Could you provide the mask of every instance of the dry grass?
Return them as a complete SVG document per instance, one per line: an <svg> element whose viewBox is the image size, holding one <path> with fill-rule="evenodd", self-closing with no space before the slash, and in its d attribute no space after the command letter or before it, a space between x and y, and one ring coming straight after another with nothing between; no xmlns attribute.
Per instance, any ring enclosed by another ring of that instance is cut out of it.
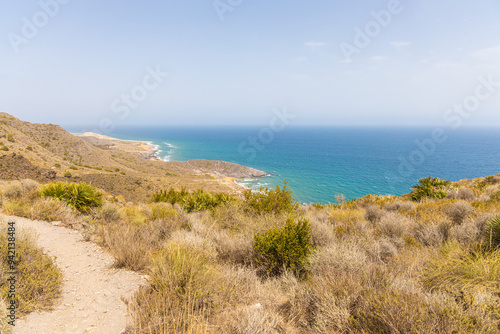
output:
<svg viewBox="0 0 500 334"><path fill-rule="evenodd" d="M449 205L445 207L444 206L444 211L450 218L454 224L458 225L462 223L469 215L473 213L474 210L470 203L467 202L462 200Z"/></svg>
<svg viewBox="0 0 500 334"><path fill-rule="evenodd" d="M45 198L43 199L37 199L32 205L30 211L30 218L36 220L41 220L50 222L55 221L60 221L70 226L79 220L78 219L73 209L63 202L59 200L51 198Z"/></svg>
<svg viewBox="0 0 500 334"><path fill-rule="evenodd" d="M447 291L461 292L468 291L473 294L478 291L486 290L497 295L500 293L500 251L488 252L478 249L469 251L465 250L456 243L451 243L443 246L440 256L429 263L429 267L426 273L424 281L429 288L435 288Z"/></svg>
<svg viewBox="0 0 500 334"><path fill-rule="evenodd" d="M474 252L480 249L487 222L500 206L495 183L480 191L467 184L461 188L473 191L474 199L467 190L460 189L449 198L440 200L427 200L417 203L390 196L367 196L359 200L328 206L310 205L285 214L267 213L258 215L247 212L241 200L229 203L211 210L187 214L182 208L165 203L147 204L126 204L111 197L102 207L86 216L76 215L85 227L88 237L104 245L116 258L116 266L142 271L151 277L151 285L140 290L128 306L135 323L129 331L133 333L269 333L442 333L461 332L494 333L500 328L498 273L498 253ZM309 219L311 244L316 248L308 258L307 279L299 280L287 271L275 278L259 278L255 264L254 235L274 227L282 228L290 217L294 219ZM59 202L38 202L29 198L30 191L23 190L20 196L3 197L5 207L49 220L69 214ZM488 194L488 202L477 202L484 194ZM11 184L0 184L2 189Z"/></svg>
<svg viewBox="0 0 500 334"><path fill-rule="evenodd" d="M398 238L409 235L414 227L414 223L409 219L405 216L398 213L390 212L383 215L376 224L376 228L378 228L382 234L390 238Z"/></svg>
<svg viewBox="0 0 500 334"><path fill-rule="evenodd" d="M16 295L15 300L17 304L17 317L22 316L35 310L46 310L51 309L60 294L62 282L62 274L59 268L53 263L53 259L43 253L42 249L36 246L36 240L33 235L25 231L16 231L16 254L17 272ZM8 254L7 250L8 244L7 226L6 222L2 222L2 226L0 230L0 298L7 301L9 288L7 283L8 261Z"/></svg>
<svg viewBox="0 0 500 334"><path fill-rule="evenodd" d="M191 333L208 332L210 318L216 314L219 308L223 308L236 298L235 281L228 282L224 280L224 275L211 264L211 257L202 250L187 245L177 244L170 244L167 248L156 253L153 257L153 268L151 272L151 286L142 288L137 294L135 302L131 306L135 311L136 333Z"/></svg>
<svg viewBox="0 0 500 334"><path fill-rule="evenodd" d="M11 181L11 182L4 186L2 190L2 196L7 199L11 200L13 199L17 199L21 197L23 193L23 186L21 182L19 181Z"/></svg>
<svg viewBox="0 0 500 334"><path fill-rule="evenodd" d="M383 212L377 205L368 205L366 208L364 218L365 216L365 219L373 224L374 223L378 222L382 217L384 213Z"/></svg>

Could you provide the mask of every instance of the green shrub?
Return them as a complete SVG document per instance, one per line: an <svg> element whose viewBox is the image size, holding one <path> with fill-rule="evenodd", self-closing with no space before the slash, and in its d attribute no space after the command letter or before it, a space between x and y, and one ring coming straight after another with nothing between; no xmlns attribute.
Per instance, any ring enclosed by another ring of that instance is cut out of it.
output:
<svg viewBox="0 0 500 334"><path fill-rule="evenodd" d="M72 175L69 171L64 173L64 177L69 178L73 177L72 176Z"/></svg>
<svg viewBox="0 0 500 334"><path fill-rule="evenodd" d="M161 190L152 195L152 202L166 202L172 204L172 205L176 203L181 203L185 197L189 194L183 187L181 191L177 191L173 188L169 188L171 189L167 192L166 190Z"/></svg>
<svg viewBox="0 0 500 334"><path fill-rule="evenodd" d="M419 179L419 184L411 186L413 190L410 194L410 198L415 201L419 201L423 198L440 199L446 197L447 193L445 189L442 189L446 186L451 182L437 178L433 178L429 176L429 177Z"/></svg>
<svg viewBox="0 0 500 334"><path fill-rule="evenodd" d="M234 199L232 196L226 194L220 193L210 193L203 190L199 190L190 194L183 199L183 205L184 209L188 212L199 211L211 209L231 201Z"/></svg>
<svg viewBox="0 0 500 334"><path fill-rule="evenodd" d="M326 205L318 202L319 203L312 203L312 206L317 209L319 210L323 209Z"/></svg>
<svg viewBox="0 0 500 334"><path fill-rule="evenodd" d="M172 187L168 192L165 190L160 191L152 195L152 202L156 203L159 202L166 202L172 204L172 205L176 203L181 204L187 212L199 211L211 209L234 200L234 197L223 193L212 193L202 190L198 190L194 192L188 192L183 189L181 191L177 191Z"/></svg>
<svg viewBox="0 0 500 334"><path fill-rule="evenodd" d="M487 246L490 250L495 250L499 248L500 246L500 216L496 216L488 221L487 223L487 227L485 231L485 242Z"/></svg>
<svg viewBox="0 0 500 334"><path fill-rule="evenodd" d="M249 189L244 192L245 202L248 210L253 211L258 213L273 212L277 213L290 212L297 209L299 203L294 203L294 200L292 196L292 190L287 187L287 182L285 179L282 190L278 184L275 189L270 189L261 187L260 191L256 192Z"/></svg>
<svg viewBox="0 0 500 334"><path fill-rule="evenodd" d="M57 182L53 183L49 183L42 187L38 194L41 197L49 197L56 198L65 202L70 206L83 213L88 212L91 208L100 207L102 204L102 193L96 188L85 183L78 183Z"/></svg>
<svg viewBox="0 0 500 334"><path fill-rule="evenodd" d="M14 138L13 138L12 134L7 134L7 137L6 137L9 142L15 142Z"/></svg>
<svg viewBox="0 0 500 334"><path fill-rule="evenodd" d="M149 205L149 207L151 209L151 213L150 217L147 217L151 220L164 220L175 217L177 213L177 211L171 204L167 203L156 203Z"/></svg>
<svg viewBox="0 0 500 334"><path fill-rule="evenodd" d="M58 163L56 163L55 162L54 167L58 168L62 166Z"/></svg>
<svg viewBox="0 0 500 334"><path fill-rule="evenodd" d="M69 169L73 170L77 170L78 168L74 166L70 166Z"/></svg>
<svg viewBox="0 0 500 334"><path fill-rule="evenodd" d="M305 272L304 270L307 263L307 256L311 253L312 249L310 238L310 225L309 220L303 219L296 222L290 217L283 228L274 227L264 232L254 235L254 250L256 254L256 263L265 267L268 275L273 276L280 275L286 270L291 270L296 276L302 276Z"/></svg>

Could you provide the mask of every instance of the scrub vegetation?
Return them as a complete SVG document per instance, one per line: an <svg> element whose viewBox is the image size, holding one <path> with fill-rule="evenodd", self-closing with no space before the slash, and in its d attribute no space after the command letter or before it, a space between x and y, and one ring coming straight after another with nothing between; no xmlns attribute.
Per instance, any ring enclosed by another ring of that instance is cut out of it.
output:
<svg viewBox="0 0 500 334"><path fill-rule="evenodd" d="M325 205L298 205L287 185L257 192L246 191L242 196L169 188L154 191L141 203L133 203L89 185L65 183L50 183L42 185L30 180L4 182L0 184L3 212L35 219L57 220L70 227L80 229L88 239L102 246L116 258L115 266L138 271L147 275L150 284L139 289L128 305L133 324L129 333L485 333L500 332L500 176L492 177L452 182L429 178L420 180L411 193L400 197L368 195L358 199ZM60 195L75 187L82 192L70 191L72 196ZM58 278L58 271L44 273ZM29 284L46 284L32 279Z"/></svg>

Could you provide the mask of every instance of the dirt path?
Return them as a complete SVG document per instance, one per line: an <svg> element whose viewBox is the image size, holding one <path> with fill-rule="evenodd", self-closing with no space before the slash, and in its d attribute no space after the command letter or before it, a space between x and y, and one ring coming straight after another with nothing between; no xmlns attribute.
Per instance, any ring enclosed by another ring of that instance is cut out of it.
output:
<svg viewBox="0 0 500 334"><path fill-rule="evenodd" d="M7 217L16 222L16 229L32 229L38 236L38 244L50 255L56 257L56 263L62 271L64 276L62 297L58 304L53 311L40 313L35 312L22 319L17 320L14 332L18 334L28 333L32 334L83 333L101 333L118 334L125 331L127 324L127 308L121 297L129 298L139 286L147 283L136 273L123 270L112 269L113 257L103 252L97 245L83 241L82 235L77 231L55 226L49 223L14 217Z"/></svg>

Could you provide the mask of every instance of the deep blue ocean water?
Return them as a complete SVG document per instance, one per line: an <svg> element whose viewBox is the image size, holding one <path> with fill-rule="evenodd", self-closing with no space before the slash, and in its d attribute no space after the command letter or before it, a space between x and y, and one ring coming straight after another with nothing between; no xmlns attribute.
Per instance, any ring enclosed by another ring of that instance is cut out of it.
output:
<svg viewBox="0 0 500 334"><path fill-rule="evenodd" d="M335 194L344 194L347 199L359 197L369 194L389 194L400 195L411 191L410 187L423 177L432 176L454 181L500 173L500 128L471 128L454 130L444 127L441 131L431 128L289 128L279 132L248 127L232 128L158 128L130 128L118 130L108 135L122 139L147 140L159 145L161 158L168 160L208 159L229 161L266 171L270 176L262 178L237 180L241 184L254 188L261 186L273 187L287 180L295 198L302 203L317 202L334 202Z"/></svg>

